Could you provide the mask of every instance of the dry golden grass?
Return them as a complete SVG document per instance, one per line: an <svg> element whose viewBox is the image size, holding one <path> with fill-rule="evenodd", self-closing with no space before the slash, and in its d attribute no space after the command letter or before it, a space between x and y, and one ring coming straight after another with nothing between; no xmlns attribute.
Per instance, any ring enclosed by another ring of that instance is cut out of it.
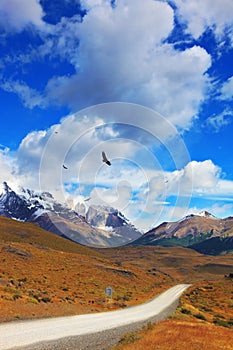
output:
<svg viewBox="0 0 233 350"><path fill-rule="evenodd" d="M199 322L194 322L190 320L185 321L167 320L154 325L152 330L147 330L142 332L132 333L124 336L121 342L118 346L112 347L111 350L156 350L179 350L188 348L190 350L196 350L200 349L205 350L233 350L233 333L231 330L221 327L217 327L210 324L203 324ZM136 339L136 341L132 340Z"/></svg>
<svg viewBox="0 0 233 350"><path fill-rule="evenodd" d="M218 280L199 282L189 288L189 290L184 293L180 300L180 304L178 309L176 311L174 316L180 318L184 318L186 314L195 318L199 318L215 324L224 326L229 328L233 327L233 280L224 277Z"/></svg>
<svg viewBox="0 0 233 350"><path fill-rule="evenodd" d="M232 327L233 313L233 281L223 276L233 272L233 255L219 256L204 256L190 249L176 247L172 248L154 247L124 247L108 249L92 249L69 241L40 229L37 225L22 223L6 218L0 218L0 306L1 312L0 321L77 314L110 310L144 302L164 290L178 283L189 283L193 284L182 297L178 308L170 320L158 323L150 329L124 337L125 342L114 349L138 349L179 350L188 346L190 350L199 349L208 350L233 349L233 330L226 327ZM114 291L112 303L107 302L104 290L110 284ZM137 338L141 338L133 343L125 344Z"/></svg>
<svg viewBox="0 0 233 350"><path fill-rule="evenodd" d="M173 285L176 283L195 283L199 281L219 279L226 274L233 272L233 254L230 254L222 256L209 256L200 254L191 249L179 247L140 246L136 247L128 247L123 247L111 249L97 250L101 253L111 258L116 263L120 265L122 261L131 265L136 266L144 270L145 273L161 272L167 276Z"/></svg>
<svg viewBox="0 0 233 350"><path fill-rule="evenodd" d="M138 267L123 262L119 265L114 263L111 258L107 257L100 252L82 246L42 230L35 225L27 224L3 218L0 228L0 307L1 311L0 321L38 317L53 316L94 312L124 307L142 302L146 300L167 287L168 277L159 272L145 275L143 270ZM104 290L110 284L114 291L112 303L107 303Z"/></svg>
<svg viewBox="0 0 233 350"><path fill-rule="evenodd" d="M78 253L90 256L100 256L100 254L86 246L80 245L49 232L42 229L36 224L21 222L16 221L6 217L0 216L0 242L13 242L26 243L43 248L49 248L65 252L74 253Z"/></svg>

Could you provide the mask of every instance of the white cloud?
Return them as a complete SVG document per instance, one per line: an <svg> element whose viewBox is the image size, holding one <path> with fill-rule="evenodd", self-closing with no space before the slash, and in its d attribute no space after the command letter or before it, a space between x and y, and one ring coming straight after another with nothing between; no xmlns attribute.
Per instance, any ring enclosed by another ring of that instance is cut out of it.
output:
<svg viewBox="0 0 233 350"><path fill-rule="evenodd" d="M204 161L192 161L188 164L182 170L178 171L178 177L182 183L182 188L185 194L186 190L189 195L191 188L193 193L205 193L210 194L215 192L217 184L218 184L221 172L221 169L217 166L210 160L206 160Z"/></svg>
<svg viewBox="0 0 233 350"><path fill-rule="evenodd" d="M233 76L229 78L223 85L221 89L221 92L220 99L227 100L232 100L233 96Z"/></svg>
<svg viewBox="0 0 233 350"><path fill-rule="evenodd" d="M47 98L50 103L67 104L74 110L99 103L117 101L124 101L138 103L152 108L160 112L177 125L183 128L188 128L193 118L197 113L209 82L205 73L211 64L211 57L203 48L195 46L184 51L176 51L172 45L164 44L163 40L170 34L174 26L173 19L173 10L167 3L150 0L145 2L124 0L118 3L114 10L107 1L94 1L96 6L90 8L83 21L63 19L63 24L67 30L54 30L54 41L59 33L59 42L64 44L56 45L56 51L68 56L77 72L70 76L55 76L49 80L46 90ZM48 43L51 51L51 37ZM79 41L79 47L74 38ZM88 2L90 6L94 2ZM58 28L62 28L60 23Z"/></svg>
<svg viewBox="0 0 233 350"><path fill-rule="evenodd" d="M1 147L0 154L0 166L1 170L0 175L0 184L5 181L6 181L11 188L16 189L20 186L24 186L26 183L29 188L35 188L35 181L36 173L30 174L26 171L22 174L18 174L18 169L19 165L18 160L16 154L11 152L8 148Z"/></svg>
<svg viewBox="0 0 233 350"><path fill-rule="evenodd" d="M8 80L0 85L2 89L8 92L13 92L17 94L22 101L26 108L32 109L38 106L42 108L44 108L46 104L46 102L42 95L37 91L36 90L31 88L26 84L23 82Z"/></svg>
<svg viewBox="0 0 233 350"><path fill-rule="evenodd" d="M222 204L216 203L214 205L209 208L208 209L209 213L210 212L217 217L224 218L230 216L232 216L233 207L233 203Z"/></svg>
<svg viewBox="0 0 233 350"><path fill-rule="evenodd" d="M0 27L3 27L7 31L20 31L26 27L27 25L32 24L38 27L42 27L44 24L42 19L43 17L43 11L39 1L37 0L1 0L0 5Z"/></svg>
<svg viewBox="0 0 233 350"><path fill-rule="evenodd" d="M44 43L31 53L31 60L40 57L53 58L58 56L62 60L68 61L74 68L74 74L60 76L55 75L48 80L43 92L36 91L25 83L18 81L8 81L1 86L6 90L18 94L26 107L31 108L38 106L42 108L50 104L67 105L74 111L96 104L117 101L123 101L142 104L156 110L177 126L181 128L188 129L196 116L210 83L206 72L211 64L211 57L204 49L198 46L194 46L183 51L174 50L174 46L163 42L174 29L174 12L170 5L166 2L150 0L143 2L139 0L124 0L117 2L113 9L109 1L91 0L81 2L83 6L89 9L82 21L78 14L70 18L63 17L60 22L55 25L46 25L46 30L39 34ZM25 53L25 60L29 60L30 55ZM22 55L15 57L22 62Z"/></svg>
<svg viewBox="0 0 233 350"><path fill-rule="evenodd" d="M221 113L217 115L214 115L207 118L205 123L204 126L205 128L206 126L208 127L216 132L218 132L224 127L230 124L231 124L232 120L233 112L227 109Z"/></svg>
<svg viewBox="0 0 233 350"><path fill-rule="evenodd" d="M176 195L183 204L188 207L190 195L215 195L220 192L220 181L221 169L214 164L210 159L202 162L190 161L187 150L175 133L170 133L167 139L163 126L160 133L151 138L152 145L160 139L158 150L161 145L169 150L169 154L174 163L174 170L164 172L162 164L164 153L152 153L148 139L148 134L138 137L136 142L134 137L129 138L127 132L127 124L128 106L131 114L137 117L136 111L145 112L141 106L126 104L115 104L113 109L109 108L111 104L105 104L91 108L64 118L59 125L52 126L49 130L30 133L23 139L17 152L18 162L18 174L26 174L34 179L34 187L38 188L39 176L41 189L54 191L61 197L65 197L65 190L69 188L80 195L89 195L93 188L97 189L93 196L106 201L115 202L119 210L127 198L128 202L136 203L148 213L152 213L156 205L163 203L167 205L167 197ZM120 127L114 128L115 124L108 120L108 116L114 119L117 113L125 120L123 136ZM106 166L102 161L101 153L104 149L112 163L111 167ZM123 202L118 200L118 195L124 183L127 194ZM156 122L152 127L151 134L157 127ZM145 122L145 128L140 132L146 131L148 126ZM67 166L67 170L62 169L63 164ZM125 107L127 112L123 113Z"/></svg>
<svg viewBox="0 0 233 350"><path fill-rule="evenodd" d="M15 181L15 177L13 173L14 166L14 159L10 154L10 153L9 149L3 146L1 146L0 155L0 166L1 170L0 175L0 183L1 183L8 180L9 182Z"/></svg>
<svg viewBox="0 0 233 350"><path fill-rule="evenodd" d="M188 33L191 33L194 38L200 37L207 28L213 29L216 35L217 39L223 39L226 33L230 32L231 36L233 32L232 32L233 2L230 0L187 0L175 0L175 3L178 8L178 12L183 18L187 26Z"/></svg>
<svg viewBox="0 0 233 350"><path fill-rule="evenodd" d="M158 224L162 221L177 220L196 208L190 208L190 201L192 197L214 200L220 203L227 198L231 198L233 194L233 182L224 179L220 168L210 160L200 161L190 161L181 168L164 172L159 160L152 154L148 148L138 142L120 138L117 132L109 126L103 128L107 132L96 132L101 125L105 126L104 121L96 115L94 119L89 117L87 111L81 119L79 114L70 116L62 120L61 124L55 125L46 131L32 132L23 139L18 150L13 154L3 147L0 154L1 176L0 180L31 188L35 190L44 190L52 192L56 199L63 201L69 200L72 205L90 195L92 204L101 204L113 206L121 211L138 227L147 229ZM101 152L104 148L112 162L111 168L101 162ZM66 171L62 166L64 163L69 167ZM212 212L217 214L217 207Z"/></svg>

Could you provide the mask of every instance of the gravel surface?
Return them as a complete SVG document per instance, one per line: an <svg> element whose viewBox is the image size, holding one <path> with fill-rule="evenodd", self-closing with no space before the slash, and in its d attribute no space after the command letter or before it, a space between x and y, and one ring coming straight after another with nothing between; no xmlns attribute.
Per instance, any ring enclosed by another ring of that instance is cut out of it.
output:
<svg viewBox="0 0 233 350"><path fill-rule="evenodd" d="M116 345L124 334L130 332L141 329L144 326L149 322L154 323L165 319L174 312L180 302L177 300L162 312L159 314L145 321L141 322L137 322L129 325L111 329L96 333L87 335L78 336L59 339L55 341L47 342L43 342L27 346L21 347L16 347L11 350L108 350L111 346Z"/></svg>

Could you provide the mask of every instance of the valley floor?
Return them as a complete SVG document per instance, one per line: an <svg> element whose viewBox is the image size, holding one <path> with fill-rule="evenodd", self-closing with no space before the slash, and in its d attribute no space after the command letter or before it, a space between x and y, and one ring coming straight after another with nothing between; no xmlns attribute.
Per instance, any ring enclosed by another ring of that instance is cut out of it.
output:
<svg viewBox="0 0 233 350"><path fill-rule="evenodd" d="M0 237L0 322L89 313L119 309L123 309L128 306L140 304L176 284L187 283L192 285L182 297L179 306L172 319L156 325L153 330L149 330L139 335L140 341L133 344L133 349L147 349L170 350L181 349L182 340L192 350L191 343L187 339L200 339L206 347L200 347L204 350L212 349L233 349L233 282L230 277L233 272L233 255L212 256L202 255L193 250L177 247L170 248L142 246L134 247L122 247L110 249L93 249L75 244L47 232L32 224L26 224L3 218L1 222ZM126 343L136 340L138 336L134 334L125 337L121 346L125 349L132 349ZM105 290L106 286L111 286L113 290L112 298L106 297ZM137 348L135 344L142 344L145 334L145 344ZM227 341L218 346L220 339ZM152 344L148 342L148 338L153 340Z"/></svg>

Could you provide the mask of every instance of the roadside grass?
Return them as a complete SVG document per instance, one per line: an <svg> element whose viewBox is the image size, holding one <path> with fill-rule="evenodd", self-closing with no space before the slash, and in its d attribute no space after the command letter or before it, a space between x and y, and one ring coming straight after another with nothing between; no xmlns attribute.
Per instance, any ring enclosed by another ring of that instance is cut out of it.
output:
<svg viewBox="0 0 233 350"><path fill-rule="evenodd" d="M217 327L211 324L206 324L199 321L185 320L180 321L176 320L167 320L154 325L152 330L143 330L138 332L132 333L134 335L125 335L117 346L113 346L109 350L165 350L178 350L188 348L190 350L195 350L199 349L206 350L232 350L233 338L233 334L231 330L221 327ZM123 340L125 339L131 340L128 343Z"/></svg>
<svg viewBox="0 0 233 350"><path fill-rule="evenodd" d="M141 303L160 292L161 288L167 289L166 279L162 274L157 274L155 284L155 277L150 275L145 276L139 269L123 265L119 267L109 259L70 253L50 249L46 250L35 247L29 244L9 243L0 245L0 307L1 311L0 321L14 320L17 314L17 319L85 313L111 310ZM113 290L113 299L107 299L104 291L109 284Z"/></svg>
<svg viewBox="0 0 233 350"><path fill-rule="evenodd" d="M225 276L220 279L211 281L201 281L190 287L188 291L183 294L180 299L180 304L175 313L175 317L181 318L188 314L190 316L198 318L214 324L224 326L229 328L233 328L233 302L232 304L233 296L233 281Z"/></svg>
<svg viewBox="0 0 233 350"><path fill-rule="evenodd" d="M129 350L133 349L138 350L150 349L161 350L178 350L188 346L189 350L203 349L204 350L228 350L233 349L233 306L232 302L233 290L233 284L231 279L223 276L221 279L210 281L201 281L192 286L181 296L179 306L173 314L169 318L169 320L157 323L152 325L152 329L143 329L137 332L125 334L117 345L111 348L111 350Z"/></svg>

